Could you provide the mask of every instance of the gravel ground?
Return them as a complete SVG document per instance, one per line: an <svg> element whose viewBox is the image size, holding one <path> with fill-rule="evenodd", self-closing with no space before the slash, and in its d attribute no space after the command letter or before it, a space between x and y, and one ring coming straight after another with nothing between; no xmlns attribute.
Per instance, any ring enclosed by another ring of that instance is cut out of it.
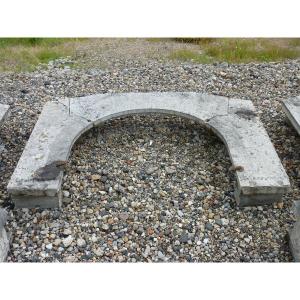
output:
<svg viewBox="0 0 300 300"><path fill-rule="evenodd" d="M300 60L272 63L229 65L225 63L201 65L166 60L168 51L182 45L164 41L160 42L151 42L144 40L96 40L91 43L85 43L78 50L78 63L82 69L71 69L68 59L59 60L32 73L0 73L0 102L11 105L11 115L1 129L0 178L0 204L6 207L10 212L7 228L11 234L12 244L8 262L92 261L153 262L251 261L260 262L284 262L292 260L287 243L287 230L294 224L293 200L299 200L300 164L300 140L293 128L286 123L279 100L300 94ZM111 92L130 92L135 91L194 91L252 100L256 106L260 116L291 180L292 190L285 198L284 204L280 203L273 206L246 208L237 207L233 195L234 174L229 170L230 161L225 147L219 139L208 130L195 122L177 117L162 115L133 116L110 121L82 136L74 147L63 183L64 201L62 209L46 210L30 209L14 210L6 191L6 186L45 102L65 97Z"/></svg>

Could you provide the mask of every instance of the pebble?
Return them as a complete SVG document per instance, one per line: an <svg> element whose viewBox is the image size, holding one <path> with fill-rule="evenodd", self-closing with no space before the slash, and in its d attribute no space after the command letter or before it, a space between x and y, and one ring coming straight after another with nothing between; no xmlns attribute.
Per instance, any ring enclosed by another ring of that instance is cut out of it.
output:
<svg viewBox="0 0 300 300"><path fill-rule="evenodd" d="M93 235L91 238L91 241L94 243L96 243L98 240L97 236Z"/></svg>
<svg viewBox="0 0 300 300"><path fill-rule="evenodd" d="M67 198L70 196L70 192L66 190L63 191L63 196Z"/></svg>
<svg viewBox="0 0 300 300"><path fill-rule="evenodd" d="M159 169L156 167L150 167L146 170L146 174L149 175L151 175Z"/></svg>
<svg viewBox="0 0 300 300"><path fill-rule="evenodd" d="M182 243L187 243L189 239L189 237L187 233L185 233L181 235L179 240L181 244Z"/></svg>
<svg viewBox="0 0 300 300"><path fill-rule="evenodd" d="M73 241L73 240L72 236L68 236L68 237L63 239L63 241L62 241L65 248L69 247L72 243Z"/></svg>
<svg viewBox="0 0 300 300"><path fill-rule="evenodd" d="M133 191L134 189L134 187L132 186L128 186L128 188L127 188L129 192Z"/></svg>
<svg viewBox="0 0 300 300"><path fill-rule="evenodd" d="M148 255L149 255L151 250L149 245L147 245L144 252L144 257L148 257Z"/></svg>
<svg viewBox="0 0 300 300"><path fill-rule="evenodd" d="M213 226L211 223L206 223L205 226L206 229L210 231L212 231L214 227Z"/></svg>
<svg viewBox="0 0 300 300"><path fill-rule="evenodd" d="M229 220L225 218L222 218L221 221L223 226L225 226L229 225Z"/></svg>
<svg viewBox="0 0 300 300"><path fill-rule="evenodd" d="M129 214L125 212L123 212L119 214L120 219L124 221L125 221L129 218Z"/></svg>
<svg viewBox="0 0 300 300"><path fill-rule="evenodd" d="M70 228L66 228L65 230L64 228L63 234L66 236L68 236L72 234L72 230Z"/></svg>
<svg viewBox="0 0 300 300"><path fill-rule="evenodd" d="M165 170L167 175L171 175L175 173L176 173L176 169L174 168L166 167Z"/></svg>
<svg viewBox="0 0 300 300"><path fill-rule="evenodd" d="M77 246L80 247L85 247L86 245L86 241L84 239L80 238L78 239L77 240Z"/></svg>
<svg viewBox="0 0 300 300"><path fill-rule="evenodd" d="M47 244L46 247L48 250L52 250L53 246L52 244Z"/></svg>
<svg viewBox="0 0 300 300"><path fill-rule="evenodd" d="M160 251L159 250L157 254L159 259L164 260L165 259L165 255Z"/></svg>
<svg viewBox="0 0 300 300"><path fill-rule="evenodd" d="M61 243L62 242L61 239L55 239L54 244L55 246L59 246Z"/></svg>
<svg viewBox="0 0 300 300"><path fill-rule="evenodd" d="M104 252L99 248L95 249L93 251L95 255L100 257L103 256Z"/></svg>
<svg viewBox="0 0 300 300"><path fill-rule="evenodd" d="M93 174L92 176L91 174L91 179L94 181L100 180L101 176L97 174Z"/></svg>
<svg viewBox="0 0 300 300"><path fill-rule="evenodd" d="M103 224L102 227L103 230L107 231L109 229L109 225L105 224Z"/></svg>

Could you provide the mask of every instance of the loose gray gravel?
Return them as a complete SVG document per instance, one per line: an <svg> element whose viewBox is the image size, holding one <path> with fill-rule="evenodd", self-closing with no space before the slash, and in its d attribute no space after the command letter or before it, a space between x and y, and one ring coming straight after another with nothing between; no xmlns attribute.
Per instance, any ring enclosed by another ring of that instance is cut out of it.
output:
<svg viewBox="0 0 300 300"><path fill-rule="evenodd" d="M60 59L32 73L0 73L0 102L11 105L11 115L1 129L0 180L0 204L9 210L8 230L12 236L11 250L8 256L8 262L96 261L139 262L181 262L224 261L284 262L292 260L287 243L287 230L294 224L293 200L299 200L300 164L300 140L293 128L286 123L279 100L300 94L300 59L277 63L256 63L233 65L222 63L206 65L168 61L165 56L149 55L148 49L156 49L153 53L164 53L176 45L165 42L155 43L143 40L95 40L90 48L85 43L78 52L81 69L73 69L70 59ZM260 116L291 180L292 190L285 198L285 202L272 206L248 208L237 208L233 195L234 173L230 170L230 161L225 147L220 140L207 129L192 121L177 117L156 114L127 117L107 122L101 126L88 132L78 140L72 152L63 183L64 201L62 209L47 210L31 209L14 210L6 191L6 186L45 102L64 97L83 96L96 93L157 91L194 91L252 100L256 106Z"/></svg>

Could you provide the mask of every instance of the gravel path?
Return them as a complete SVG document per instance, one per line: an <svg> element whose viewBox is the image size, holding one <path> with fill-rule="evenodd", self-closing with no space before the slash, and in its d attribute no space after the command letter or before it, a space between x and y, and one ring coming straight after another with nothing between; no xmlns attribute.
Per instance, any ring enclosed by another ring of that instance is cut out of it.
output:
<svg viewBox="0 0 300 300"><path fill-rule="evenodd" d="M10 262L39 261L126 261L130 262L149 261L167 262L188 261L291 261L287 240L287 231L295 221L292 203L299 198L300 166L300 140L293 128L286 124L279 100L300 94L300 59L280 63L229 65L222 63L211 65L200 65L166 60L170 50L183 45L170 42L150 42L146 40L96 40L78 47L78 62L82 69L71 69L67 59L56 61L45 69L40 69L32 73L0 74L0 102L11 105L11 115L1 129L0 178L0 203L11 211L7 229L12 235L12 245L8 258ZM6 186L45 102L64 97L111 92L130 92L134 91L194 91L252 100L290 177L293 191L285 196L285 202L271 207L238 208L233 197L234 174L229 170L230 162L225 147L217 137L197 123L177 117L161 115L134 116L107 122L100 127L89 132L80 138L74 147L64 180L64 203L61 210L14 210L6 192Z"/></svg>

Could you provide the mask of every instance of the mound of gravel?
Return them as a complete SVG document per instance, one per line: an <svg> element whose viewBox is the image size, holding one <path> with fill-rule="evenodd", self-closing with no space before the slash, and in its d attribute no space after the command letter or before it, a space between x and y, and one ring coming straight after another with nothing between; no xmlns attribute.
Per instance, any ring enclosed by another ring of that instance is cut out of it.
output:
<svg viewBox="0 0 300 300"><path fill-rule="evenodd" d="M204 65L146 58L130 59L118 55L109 57L109 65L100 69L105 57L92 46L91 53L78 60L82 64L89 63L89 67L78 69L69 66L73 63L68 59L60 59L32 73L0 73L0 102L11 106L11 115L1 129L0 178L0 202L11 211L6 229L12 234L12 245L7 261L125 261L131 262L146 261L162 262L189 261L291 261L287 238L287 231L295 221L292 202L299 199L300 161L300 140L293 128L286 124L279 100L300 94L300 59L277 63L270 63L231 65L224 63ZM64 178L64 201L62 209L46 210L30 209L14 210L6 191L6 186L45 102L60 98L110 92L131 92L136 91L194 91L252 100L255 105L291 181L292 191L285 196L284 203L273 206L238 209L233 196L234 175L230 170L230 161L225 147L217 137L197 123L177 117L161 115L134 116L110 121L82 136L75 145Z"/></svg>

